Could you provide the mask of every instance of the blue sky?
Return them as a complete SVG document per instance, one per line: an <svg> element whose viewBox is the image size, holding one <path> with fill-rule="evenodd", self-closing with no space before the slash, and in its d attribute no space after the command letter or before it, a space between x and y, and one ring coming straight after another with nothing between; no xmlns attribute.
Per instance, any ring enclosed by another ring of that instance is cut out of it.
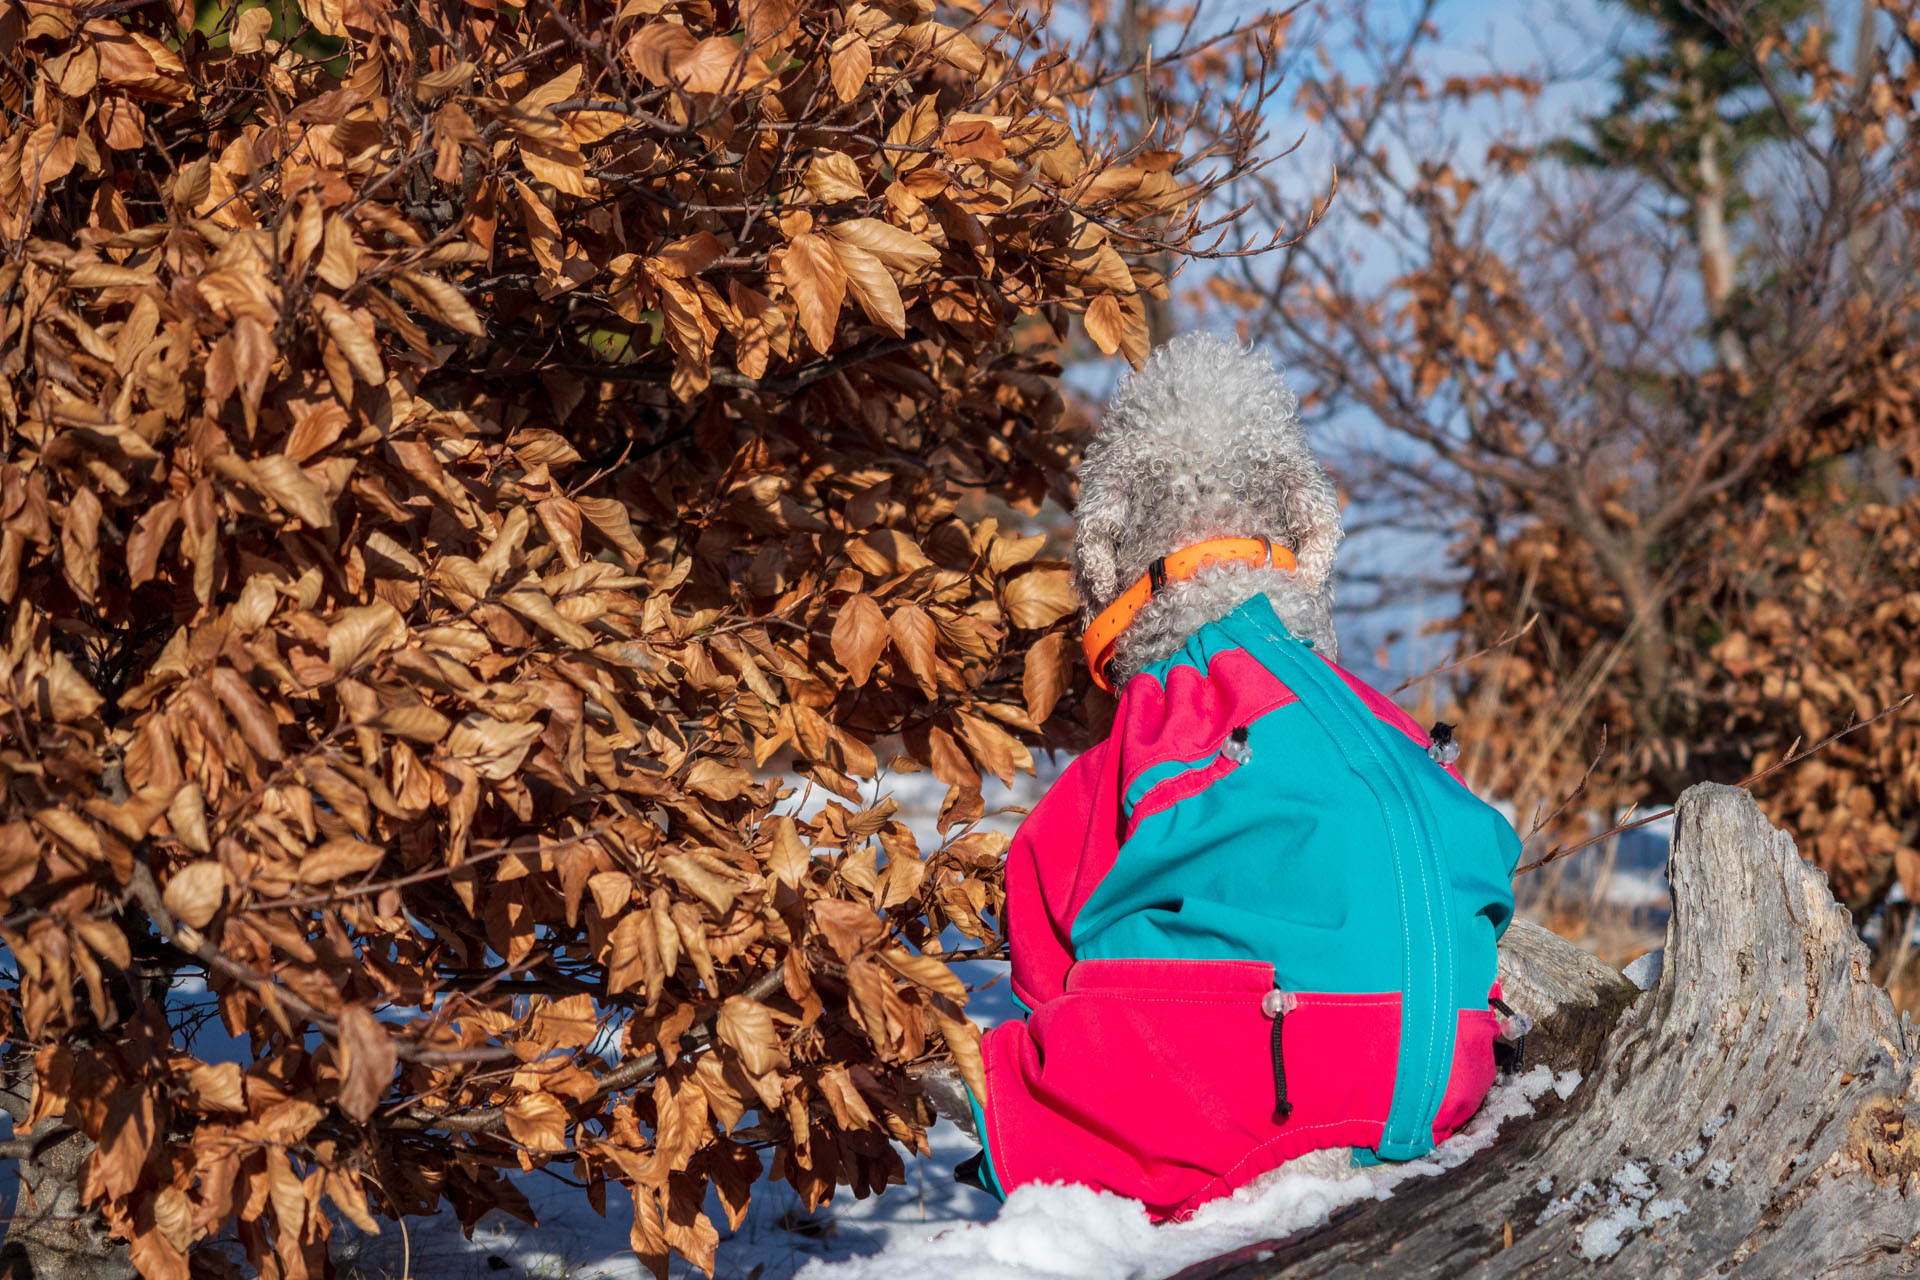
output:
<svg viewBox="0 0 1920 1280"><path fill-rule="evenodd" d="M1596 109L1608 99L1606 50L1630 31L1617 11L1591 0L1560 4L1540 0L1447 0L1432 15L1441 38L1423 45L1415 63L1435 89L1447 75L1472 75L1496 69L1538 75L1549 85L1535 102L1478 100L1438 119L1430 153L1394 156L1407 169L1444 149L1462 170L1478 169L1490 143L1548 136L1576 130L1580 113ZM1300 141L1299 148L1276 165L1285 187L1301 191L1303 203L1325 189L1339 139L1293 106L1299 81L1324 74L1321 52L1336 71L1358 80L1368 73L1346 40L1346 18L1323 19L1303 10L1292 31L1297 59L1288 83L1274 98L1265 124L1275 151ZM1450 612L1451 598L1443 593L1402 598L1362 612L1347 610L1341 620L1343 660L1385 687L1445 661L1451 641L1445 636L1418 637L1421 625ZM1343 570L1440 568L1440 545L1389 530L1354 538L1342 549ZM1367 255L1361 270L1384 281L1400 273L1404 265L1386 242L1345 215L1350 202L1336 194L1327 220L1311 235L1352 244ZM1348 412L1313 426L1316 443L1324 452L1363 451L1388 443L1367 414ZM1384 31L1405 32L1421 6L1396 0L1366 5L1366 21ZM1094 396L1104 395L1121 369L1117 360L1079 366L1068 374L1076 387ZM1218 4L1210 6L1215 25L1241 19L1253 6ZM1374 651L1383 636L1398 630L1406 637L1390 651L1384 668L1374 662ZM1225 319L1182 310L1177 321L1183 327L1221 325ZM1215 268L1196 262L1181 283L1184 289Z"/></svg>

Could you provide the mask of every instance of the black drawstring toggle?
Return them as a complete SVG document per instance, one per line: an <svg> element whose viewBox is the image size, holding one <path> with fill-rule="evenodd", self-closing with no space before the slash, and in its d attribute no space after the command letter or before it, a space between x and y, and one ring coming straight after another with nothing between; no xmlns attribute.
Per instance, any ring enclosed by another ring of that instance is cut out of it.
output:
<svg viewBox="0 0 1920 1280"><path fill-rule="evenodd" d="M1294 997L1287 992L1276 989L1262 998L1262 1012L1271 1019L1270 1050L1275 1092L1273 1119L1276 1124L1285 1124L1291 1115L1292 1106L1288 1099L1283 1052L1283 1027L1285 1015L1295 1007Z"/></svg>

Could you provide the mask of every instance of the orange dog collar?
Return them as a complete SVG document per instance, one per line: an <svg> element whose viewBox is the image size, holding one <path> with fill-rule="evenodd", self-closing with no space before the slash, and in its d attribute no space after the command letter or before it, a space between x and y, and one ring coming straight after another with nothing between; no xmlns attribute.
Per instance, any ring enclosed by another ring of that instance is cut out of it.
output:
<svg viewBox="0 0 1920 1280"><path fill-rule="evenodd" d="M1297 566L1291 550L1264 538L1221 538L1199 542L1154 561L1147 574L1137 581L1096 617L1085 632L1083 644L1094 682L1103 690L1112 691L1105 672L1121 634L1151 599L1169 581L1191 579L1204 565L1234 562L1292 570Z"/></svg>

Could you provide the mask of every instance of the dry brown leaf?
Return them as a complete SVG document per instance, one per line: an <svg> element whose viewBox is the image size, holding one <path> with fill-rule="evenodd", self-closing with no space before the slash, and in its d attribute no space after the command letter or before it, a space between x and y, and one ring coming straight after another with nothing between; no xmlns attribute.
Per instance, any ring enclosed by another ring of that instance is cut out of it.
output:
<svg viewBox="0 0 1920 1280"><path fill-rule="evenodd" d="M736 364L742 374L756 378L764 374L772 357L785 358L789 353L790 336L786 313L769 298L731 278L728 299L737 319L734 334L737 346Z"/></svg>
<svg viewBox="0 0 1920 1280"><path fill-rule="evenodd" d="M189 782L181 786L170 801L167 812L168 822L175 838L193 852L205 854L212 850L205 809L204 793L197 783Z"/></svg>
<svg viewBox="0 0 1920 1280"><path fill-rule="evenodd" d="M361 267L361 253L348 224L343 217L337 215L326 218L320 258L315 268L316 274L326 283L339 290L350 289L357 280Z"/></svg>
<svg viewBox="0 0 1920 1280"><path fill-rule="evenodd" d="M506 1126L513 1139L532 1152L558 1152L567 1150L566 1133L568 1118L564 1105L550 1093L535 1092L525 1094L508 1104L506 1111Z"/></svg>
<svg viewBox="0 0 1920 1280"><path fill-rule="evenodd" d="M891 270L905 276L939 261L939 250L925 241L888 223L872 218L857 218L838 223L827 229L827 234L842 244L863 250L877 258Z"/></svg>
<svg viewBox="0 0 1920 1280"><path fill-rule="evenodd" d="M325 528L331 526L332 518L325 487L291 458L281 454L270 454L252 459L248 473L252 485L311 528Z"/></svg>
<svg viewBox="0 0 1920 1280"><path fill-rule="evenodd" d="M474 63L460 59L439 70L423 74L414 81L414 94L423 101L433 101L464 88L478 71Z"/></svg>
<svg viewBox="0 0 1920 1280"><path fill-rule="evenodd" d="M858 100L870 76L873 65L870 51L865 39L858 32L848 31L835 38L830 55L830 78L835 93L844 104Z"/></svg>
<svg viewBox="0 0 1920 1280"><path fill-rule="evenodd" d="M806 188L817 200L829 203L833 202L865 199L867 194L865 184L857 163L850 155L839 151L822 151L815 154L808 165L804 181Z"/></svg>
<svg viewBox="0 0 1920 1280"><path fill-rule="evenodd" d="M837 956L844 960L850 960L880 940L884 933L884 923L870 910L855 903L837 900L823 900L813 904L811 918Z"/></svg>
<svg viewBox="0 0 1920 1280"><path fill-rule="evenodd" d="M798 888L804 883L811 863L811 851L799 834L792 818L782 815L770 819L762 825L762 857L769 871L782 883L792 888Z"/></svg>
<svg viewBox="0 0 1920 1280"><path fill-rule="evenodd" d="M932 563L914 539L895 529L883 528L870 531L847 545L846 552L849 558L864 571L877 577L888 577L930 567Z"/></svg>
<svg viewBox="0 0 1920 1280"><path fill-rule="evenodd" d="M446 736L452 727L452 722L431 708L421 704L408 704L385 708L365 724L370 728L427 744L436 743Z"/></svg>
<svg viewBox="0 0 1920 1280"><path fill-rule="evenodd" d="M655 85L667 85L670 81L672 68L692 52L698 43L697 38L680 23L657 18L643 25L626 43L624 53L646 80Z"/></svg>
<svg viewBox="0 0 1920 1280"><path fill-rule="evenodd" d="M385 380L385 367L370 324L363 325L353 313L324 294L316 296L314 307L329 338L347 362L353 373L360 381L372 386L383 385Z"/></svg>
<svg viewBox="0 0 1920 1280"><path fill-rule="evenodd" d="M865 685L889 638L888 622L877 603L864 594L855 594L840 608L831 636L835 657L856 686Z"/></svg>
<svg viewBox="0 0 1920 1280"><path fill-rule="evenodd" d="M773 81L774 77L763 62L740 44L725 36L711 36L699 42L683 55L675 59L670 72L672 78L690 93L729 93L755 90Z"/></svg>
<svg viewBox="0 0 1920 1280"><path fill-rule="evenodd" d="M533 1039L541 1045L560 1047L583 1048L591 1044L600 1032L600 1022L589 995L579 994L552 1001L541 1006L534 1015L531 1031Z"/></svg>
<svg viewBox="0 0 1920 1280"><path fill-rule="evenodd" d="M771 1010L765 1005L743 996L732 996L723 1002L716 1021L716 1028L722 1042L734 1051L747 1071L757 1077L786 1066L786 1055L780 1043Z"/></svg>
<svg viewBox="0 0 1920 1280"><path fill-rule="evenodd" d="M543 729L537 721L507 722L474 711L457 722L441 744L441 750L470 768L478 777L493 781L504 781L516 772Z"/></svg>
<svg viewBox="0 0 1920 1280"><path fill-rule="evenodd" d="M942 137L941 144L947 155L956 160L978 160L989 161L1001 159L1008 153L995 121L982 118L957 117L947 125Z"/></svg>
<svg viewBox="0 0 1920 1280"><path fill-rule="evenodd" d="M427 273L417 272L401 272L394 277L395 281L417 307L442 324L473 336L485 336L486 329L471 304L459 290L444 280Z"/></svg>
<svg viewBox="0 0 1920 1280"><path fill-rule="evenodd" d="M876 256L845 241L835 240L832 245L845 277L847 291L871 319L900 336L905 336L906 316L899 289L887 267Z"/></svg>
<svg viewBox="0 0 1920 1280"><path fill-rule="evenodd" d="M243 1088L243 1077L238 1063L227 1063L196 1065L189 1072L187 1082L194 1106L205 1111L244 1114L247 1109Z"/></svg>
<svg viewBox="0 0 1920 1280"><path fill-rule="evenodd" d="M164 905L174 917L197 928L205 928L222 906L230 879L224 867L216 861L198 861L181 868L168 879L163 894Z"/></svg>
<svg viewBox="0 0 1920 1280"><path fill-rule="evenodd" d="M298 878L306 884L325 884L374 869L385 858L387 850L382 846L348 838L328 841L302 858L298 866Z"/></svg>
<svg viewBox="0 0 1920 1280"><path fill-rule="evenodd" d="M1066 570L1037 569L1028 571L1005 582L1001 591L1008 618L1014 626L1027 629L1042 629L1071 614L1078 605Z"/></svg>
<svg viewBox="0 0 1920 1280"><path fill-rule="evenodd" d="M639 564L647 559L647 551L634 534L631 520L625 506L615 499L582 496L575 499L575 504L587 521L612 546L628 557L630 563Z"/></svg>
<svg viewBox="0 0 1920 1280"><path fill-rule="evenodd" d="M339 1043L343 1054L342 1075L338 1099L341 1110L356 1122L364 1123L370 1119L391 1081L397 1060L395 1048L389 1034L365 1007L350 1003L342 1009L338 1019L340 1031Z"/></svg>
<svg viewBox="0 0 1920 1280"><path fill-rule="evenodd" d="M823 353L831 350L839 313L847 288L847 282L837 254L825 238L811 233L804 233L794 238L779 254L779 272L789 293L796 302L801 326L814 350Z"/></svg>
<svg viewBox="0 0 1920 1280"><path fill-rule="evenodd" d="M404 642L408 629L397 611L391 604L379 603L342 610L326 628L327 655L333 674L337 677L355 670L375 655Z"/></svg>
<svg viewBox="0 0 1920 1280"><path fill-rule="evenodd" d="M896 608L890 616L889 623L893 643L915 679L923 695L929 698L937 697L939 664L936 652L938 630L929 615L917 605L905 604Z"/></svg>
<svg viewBox="0 0 1920 1280"><path fill-rule="evenodd" d="M1028 716L1036 726L1045 722L1070 684L1069 648L1066 636L1058 631L1043 637L1026 652L1023 669L1022 691Z"/></svg>

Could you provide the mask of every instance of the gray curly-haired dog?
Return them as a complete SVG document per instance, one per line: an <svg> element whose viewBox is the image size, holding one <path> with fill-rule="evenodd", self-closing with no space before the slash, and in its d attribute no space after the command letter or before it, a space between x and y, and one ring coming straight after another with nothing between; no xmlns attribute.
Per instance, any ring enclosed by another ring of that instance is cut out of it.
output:
<svg viewBox="0 0 1920 1280"><path fill-rule="evenodd" d="M1294 552L1295 570L1235 562L1213 564L1161 588L1122 633L1108 671L1112 687L1178 650L1195 631L1264 593L1283 625L1331 659L1338 655L1332 620L1331 569L1342 534L1339 506L1331 480L1307 444L1296 397L1267 358L1242 344L1203 332L1172 339L1122 380L1082 461L1073 562L1075 583L1089 623L1162 556L1211 538L1266 537ZM975 1125L965 1089L952 1066L929 1063L910 1072L938 1113L972 1135ZM1339 1160L1315 1157L1301 1167L1340 1169Z"/></svg>
<svg viewBox="0 0 1920 1280"><path fill-rule="evenodd" d="M1330 573L1343 530L1333 484L1307 444L1296 398L1267 358L1235 342L1204 333L1175 338L1121 383L1082 461L1073 563L1076 583L1090 622L1163 555L1204 540L1223 537L1267 537L1293 551L1295 570L1235 563L1211 565L1187 580L1168 583L1135 617L1118 642L1109 676L1115 689L1140 669L1172 654L1200 627L1225 616L1254 595L1266 594L1282 623L1329 658L1336 657Z"/></svg>
<svg viewBox="0 0 1920 1280"><path fill-rule="evenodd" d="M1330 574L1342 530L1334 486L1308 446L1295 398L1267 359L1230 341L1198 334L1167 344L1121 384L1082 464L1073 570L1088 613L1084 646L1095 681L1117 693L1111 731L1073 761L1021 824L1006 855L1003 924L1011 966L1009 989L1029 1015L986 1031L973 1084L923 1074L922 1090L938 1111L972 1121L983 1148L954 1175L1001 1198L1023 1186L1071 1181L1133 1197L1154 1220L1174 1220L1277 1169L1341 1176L1370 1162L1418 1160L1462 1127L1487 1096L1504 1054L1494 1043L1524 1033L1501 1022L1496 943L1510 916L1519 836L1452 771L1452 725L1427 727L1335 661Z"/></svg>

